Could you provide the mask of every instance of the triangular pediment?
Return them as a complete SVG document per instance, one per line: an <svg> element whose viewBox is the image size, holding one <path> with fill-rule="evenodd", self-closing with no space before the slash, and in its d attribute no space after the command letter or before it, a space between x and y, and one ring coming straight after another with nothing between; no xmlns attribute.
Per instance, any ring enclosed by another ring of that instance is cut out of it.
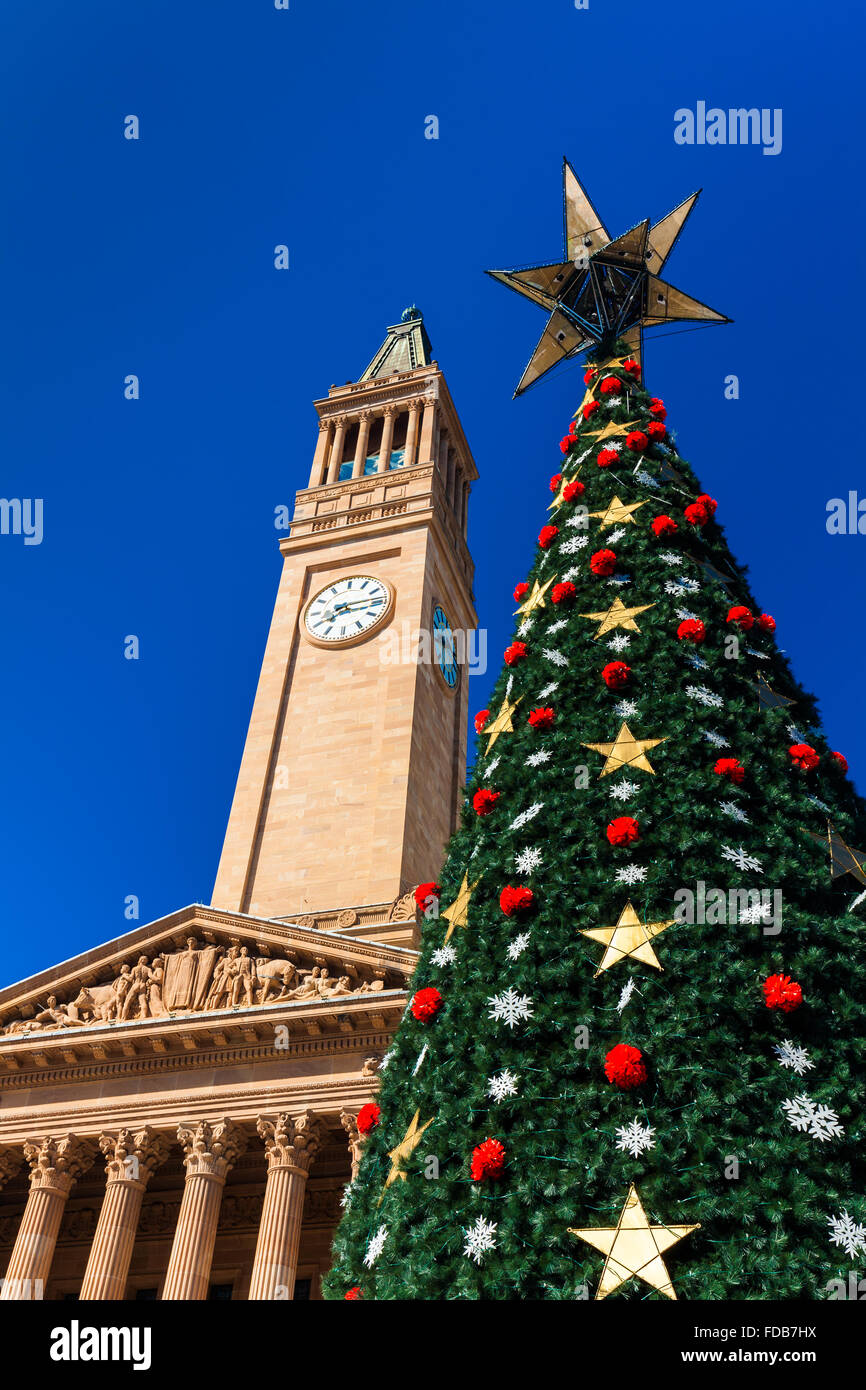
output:
<svg viewBox="0 0 866 1390"><path fill-rule="evenodd" d="M298 1009L325 1012L375 1003L403 990L417 959L416 951L396 945L319 930L307 926L194 905L153 922L0 991L0 1048L21 1038L71 1042L85 1034L161 1028L179 1019L186 1025L207 1021L231 1024Z"/></svg>

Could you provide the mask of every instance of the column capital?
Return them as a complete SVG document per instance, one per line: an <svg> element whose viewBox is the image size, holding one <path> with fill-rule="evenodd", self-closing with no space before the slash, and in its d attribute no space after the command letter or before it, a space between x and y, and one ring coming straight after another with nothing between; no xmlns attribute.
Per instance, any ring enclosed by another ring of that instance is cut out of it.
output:
<svg viewBox="0 0 866 1390"><path fill-rule="evenodd" d="M383 405L381 409L381 415L384 417L393 417L399 415L404 408L404 405L390 402Z"/></svg>
<svg viewBox="0 0 866 1390"><path fill-rule="evenodd" d="M124 1181L139 1182L144 1186L158 1166L163 1163L168 1155L170 1143L167 1137L154 1131L150 1125L134 1130L127 1128L101 1134L98 1139L99 1147L106 1160L106 1176L109 1183Z"/></svg>
<svg viewBox="0 0 866 1390"><path fill-rule="evenodd" d="M228 1117L212 1124L204 1120L189 1126L178 1126L177 1137L184 1151L184 1160L187 1176L197 1174L224 1179L247 1145L247 1137L242 1128Z"/></svg>
<svg viewBox="0 0 866 1390"><path fill-rule="evenodd" d="M31 1169L30 1177L31 1189L52 1190L66 1197L77 1178L90 1168L96 1155L96 1145L93 1140L85 1139L70 1133L58 1138L49 1137L26 1141L23 1147L24 1156Z"/></svg>
<svg viewBox="0 0 866 1390"><path fill-rule="evenodd" d="M264 1140L269 1170L278 1166L288 1166L299 1169L306 1174L324 1139L325 1128L320 1118L314 1115L312 1111L307 1110L294 1117L285 1112L278 1114L274 1120L263 1116L257 1120L257 1133Z"/></svg>

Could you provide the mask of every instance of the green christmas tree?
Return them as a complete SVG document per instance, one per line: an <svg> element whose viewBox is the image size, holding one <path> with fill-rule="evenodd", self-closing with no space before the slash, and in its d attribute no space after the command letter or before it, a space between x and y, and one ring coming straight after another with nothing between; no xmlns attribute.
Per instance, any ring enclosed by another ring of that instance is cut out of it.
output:
<svg viewBox="0 0 866 1390"><path fill-rule="evenodd" d="M411 1002L383 1067L377 1105L361 1114L365 1150L336 1239L328 1298L394 1299L826 1299L866 1250L863 1139L866 964L862 899L864 807L822 734L814 699L799 686L725 539L718 510L673 442L662 401L649 395L625 341L603 342L586 372L586 395L562 448L532 570L517 592L516 630L480 731L473 776L436 893L430 885Z"/></svg>

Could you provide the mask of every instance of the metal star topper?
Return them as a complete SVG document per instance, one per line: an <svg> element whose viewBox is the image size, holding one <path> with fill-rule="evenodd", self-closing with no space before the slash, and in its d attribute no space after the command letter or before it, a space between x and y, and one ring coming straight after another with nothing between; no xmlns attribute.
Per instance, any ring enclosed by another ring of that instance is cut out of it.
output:
<svg viewBox="0 0 866 1390"><path fill-rule="evenodd" d="M600 1283L595 1296L597 1301L603 1299L632 1277L636 1277L674 1301L676 1297L662 1254L701 1227L699 1223L676 1225L651 1225L642 1206L636 1187L631 1184L617 1226L608 1228L567 1228L569 1233L590 1244L606 1256Z"/></svg>
<svg viewBox="0 0 866 1390"><path fill-rule="evenodd" d="M648 218L613 240L567 161L563 159L564 252L562 261L505 271L491 270L486 273L549 311L549 321L514 393L519 395L559 363L596 344L610 353L620 337L640 351L644 329L677 321L720 323L731 320L658 277L699 195L700 189L652 227Z"/></svg>

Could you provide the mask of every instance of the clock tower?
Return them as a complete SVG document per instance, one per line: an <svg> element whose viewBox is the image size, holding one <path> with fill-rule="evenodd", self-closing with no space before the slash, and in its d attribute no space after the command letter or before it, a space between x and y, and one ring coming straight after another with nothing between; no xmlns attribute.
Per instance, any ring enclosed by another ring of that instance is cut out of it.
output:
<svg viewBox="0 0 866 1390"><path fill-rule="evenodd" d="M297 493L289 534L280 544L283 569L213 895L213 906L265 918L333 917L330 925L387 921L387 912L419 882L435 877L456 818L465 772L469 672L464 660L476 622L472 596L473 568L466 541L468 495L477 472L452 399L431 350L421 315L414 307L393 327L362 377L317 400L318 437L308 486Z"/></svg>

